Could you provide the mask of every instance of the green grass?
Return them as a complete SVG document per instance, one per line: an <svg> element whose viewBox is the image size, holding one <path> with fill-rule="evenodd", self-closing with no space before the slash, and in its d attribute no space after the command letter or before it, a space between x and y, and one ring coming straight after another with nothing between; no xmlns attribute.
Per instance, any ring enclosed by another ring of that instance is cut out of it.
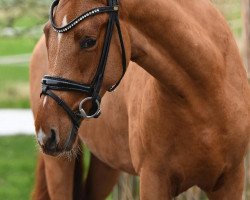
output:
<svg viewBox="0 0 250 200"><path fill-rule="evenodd" d="M0 66L0 108L28 108L30 107L29 98L29 80L28 69L27 65L23 65L19 66L15 65L13 66Z"/></svg>
<svg viewBox="0 0 250 200"><path fill-rule="evenodd" d="M12 65L0 66L0 108L30 108L29 97L29 93L28 64L24 65ZM19 37L11 38L7 37L5 38L0 38L0 57L3 56L23 54L31 53L38 39L34 39L25 37ZM25 24L31 23L26 18L22 23L20 24ZM24 23L25 20L27 21Z"/></svg>
<svg viewBox="0 0 250 200"><path fill-rule="evenodd" d="M24 37L3 37L1 38L0 39L0 56L13 55L22 54L31 53L37 41L37 39Z"/></svg>
<svg viewBox="0 0 250 200"><path fill-rule="evenodd" d="M37 18L31 17L27 15L26 15L24 16L23 16L20 18L16 20L14 25L15 27L28 28L35 26L39 24L41 24L45 22L40 22L42 21Z"/></svg>
<svg viewBox="0 0 250 200"><path fill-rule="evenodd" d="M36 151L34 139L32 136L9 136L7 137L0 137L0 181L0 199L9 200L25 200L29 199L30 194L32 190L34 181L35 166L36 160Z"/></svg>

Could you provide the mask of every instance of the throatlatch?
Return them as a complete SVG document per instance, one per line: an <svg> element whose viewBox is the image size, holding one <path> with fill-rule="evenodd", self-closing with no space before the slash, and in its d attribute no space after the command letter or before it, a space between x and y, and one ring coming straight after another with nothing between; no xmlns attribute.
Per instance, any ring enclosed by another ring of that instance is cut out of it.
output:
<svg viewBox="0 0 250 200"><path fill-rule="evenodd" d="M83 84L79 83L60 77L56 77L47 75L43 77L42 82L42 90L41 95L47 95L56 101L58 105L62 107L71 119L73 126L71 133L66 144L66 149L68 144L76 135L79 127L82 120L88 118L98 118L101 112L100 107L101 98L99 94L102 85L108 56L114 27L116 25L119 37L122 54L122 62L123 72L121 77L118 82L109 89L110 92L114 91L121 81L125 73L126 69L126 56L124 44L118 16L119 6L117 0L108 0L108 6L100 7L92 9L84 13L70 22L66 25L62 27L58 27L54 21L55 7L59 4L59 0L55 0L52 4L50 14L50 21L53 28L56 32L60 33L64 33L68 31L74 27L83 20L89 17L99 14L105 13L109 13L109 19L106 31L104 43L100 60L96 73L91 83L92 84ZM63 91L71 91L80 92L88 95L88 97L84 99L80 102L79 111L73 111L62 99L52 92L52 90ZM83 108L84 104L88 101L92 101L92 107L90 112L86 112Z"/></svg>

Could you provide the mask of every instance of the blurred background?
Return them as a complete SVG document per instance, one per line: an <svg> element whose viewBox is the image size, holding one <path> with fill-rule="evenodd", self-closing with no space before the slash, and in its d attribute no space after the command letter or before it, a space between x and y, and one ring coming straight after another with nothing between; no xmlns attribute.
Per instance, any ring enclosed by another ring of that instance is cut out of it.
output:
<svg viewBox="0 0 250 200"><path fill-rule="evenodd" d="M52 0L35 1L37 0L0 0L0 199L10 200L14 199L23 200L29 199L33 186L37 152L36 143L33 136L34 135L33 120L30 109L29 98L29 75L28 70L29 60L34 46L42 34L42 29L44 24L48 18L48 10ZM213 2L226 18L233 32L238 45L247 70L250 71L250 53L249 51L250 45L249 41L250 37L249 31L250 21L250 15L249 10L250 4L250 0L213 0ZM121 200L130 199L138 199L138 179L125 174L120 179L119 183L112 194L108 199L117 199ZM197 188L193 188L179 197L178 200L204 200L207 198ZM250 200L250 196L246 191L243 199ZM85 165L88 165L88 153L85 159ZM246 168L248 165L249 155L246 160ZM248 183L246 178L246 180L246 188L250 188ZM248 169L247 174L250 177Z"/></svg>

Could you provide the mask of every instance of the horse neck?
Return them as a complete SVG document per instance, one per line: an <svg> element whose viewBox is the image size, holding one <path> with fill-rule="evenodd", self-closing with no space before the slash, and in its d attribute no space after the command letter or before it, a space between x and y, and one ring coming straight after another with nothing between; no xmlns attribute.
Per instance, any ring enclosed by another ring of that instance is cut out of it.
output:
<svg viewBox="0 0 250 200"><path fill-rule="evenodd" d="M229 30L225 22L209 1L201 1L196 3L196 5L182 1L171 0L167 1L163 0L152 0L148 1L140 0L121 0L122 15L121 18L128 24L132 50L131 55L131 59L142 67L163 85L171 85L175 91L179 91L182 95L187 96L197 95L192 92L194 87L200 91L208 90L215 91L221 84L225 69L224 58L222 53L226 48L224 38L225 36L227 43L232 44ZM217 31L221 33L220 37L214 36L213 27L219 24ZM208 12L204 14L199 11ZM192 6L196 6L195 10Z"/></svg>

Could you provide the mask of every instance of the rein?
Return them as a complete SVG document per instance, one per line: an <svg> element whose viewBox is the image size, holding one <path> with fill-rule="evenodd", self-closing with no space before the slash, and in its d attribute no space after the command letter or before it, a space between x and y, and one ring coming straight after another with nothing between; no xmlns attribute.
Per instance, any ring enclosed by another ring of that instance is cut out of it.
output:
<svg viewBox="0 0 250 200"><path fill-rule="evenodd" d="M70 150L69 144L73 141L77 134L80 124L83 119L98 118L101 113L100 105L101 99L99 94L103 82L105 70L111 42L114 26L116 25L119 37L120 44L122 52L122 62L123 72L121 77L118 82L111 87L108 91L111 92L115 90L121 81L126 71L126 56L124 44L118 16L119 6L117 0L108 0L108 6L101 7L95 8L84 13L70 22L66 25L62 27L58 27L54 21L54 13L55 7L59 4L59 0L55 0L52 4L50 12L50 21L53 28L56 32L60 33L64 33L68 31L74 27L83 20L87 18L98 14L107 13L109 14L109 19L107 27L101 56L97 70L91 84L81 84L74 81L70 80L60 77L45 75L42 80L42 90L41 95L47 95L57 102L57 104L63 108L68 115L72 122L73 126L70 135L67 140L65 147L66 150ZM74 111L58 96L52 90L61 91L71 91L80 92L88 95L88 97L82 100L79 105L79 110ZM84 104L89 101L93 102L92 103L92 107L88 114L83 108Z"/></svg>

